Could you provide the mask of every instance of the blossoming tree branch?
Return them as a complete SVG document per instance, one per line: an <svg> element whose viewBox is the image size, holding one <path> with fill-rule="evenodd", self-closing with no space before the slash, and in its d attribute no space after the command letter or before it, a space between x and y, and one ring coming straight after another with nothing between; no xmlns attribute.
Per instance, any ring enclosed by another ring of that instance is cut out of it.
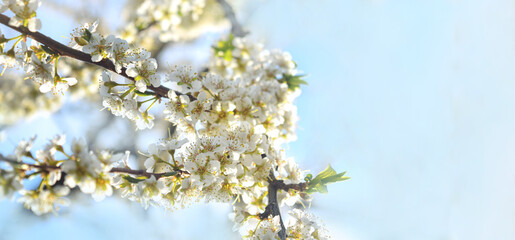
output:
<svg viewBox="0 0 515 240"><path fill-rule="evenodd" d="M24 110L11 109L1 115L23 117L38 111L59 108L66 91L73 95L83 91L82 97L92 100L98 99L113 115L133 121L137 131L154 128L154 121L168 121L173 130L166 139L155 140L144 153L114 153L106 149L91 149L84 137L67 143L64 135L50 139L44 148L33 149L34 137L20 142L10 155L0 155L0 196L16 199L37 215L50 213L70 203L66 196L75 188L99 201L113 194L113 189L123 197L141 203L145 208L152 204L171 210L202 200L206 202L224 202L231 205L233 210L230 216L243 239L327 239L329 234L307 208L314 192L327 193L327 184L348 179L343 173L338 173L329 166L315 177L299 168L293 159L285 156L283 145L295 139L297 115L294 100L300 93L300 86L305 83L290 55L280 50L268 50L244 37L248 34L237 21L233 8L224 0L202 0L190 1L168 0L152 0L130 1L126 6L132 14L127 17L125 27L116 34L105 35L98 31L99 22L87 23L73 31L67 46L40 32L41 24L36 11L41 4L40 0L4 0L0 5L0 24L18 34L6 37L0 30L0 64L5 69L22 69L21 73L2 73L0 97L5 104L16 102L16 98L2 97L4 91L31 91L34 96L31 101L46 103ZM204 71L195 72L191 66L179 65L168 67L165 74L159 70L157 58L152 58L152 53L159 54L165 44L195 39L211 27L227 20L231 23L231 34L213 44L211 57ZM142 159L144 169L134 169L129 162L130 157ZM25 181L41 179L37 188L25 186ZM280 207L289 207L289 221L285 222ZM162 104L161 112L153 113L149 110ZM1 117L3 125L17 118Z"/></svg>

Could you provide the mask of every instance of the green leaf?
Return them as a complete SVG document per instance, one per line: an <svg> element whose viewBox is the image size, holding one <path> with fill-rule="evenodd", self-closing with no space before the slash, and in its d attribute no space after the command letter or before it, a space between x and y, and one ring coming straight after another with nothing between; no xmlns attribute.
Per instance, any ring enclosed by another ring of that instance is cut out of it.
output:
<svg viewBox="0 0 515 240"><path fill-rule="evenodd" d="M163 175L163 176L168 177L178 175L178 172L174 171L172 172L168 172L164 174Z"/></svg>
<svg viewBox="0 0 515 240"><path fill-rule="evenodd" d="M90 38L91 40L92 34L88 29L84 29L85 35L83 35L83 38L87 41L89 42Z"/></svg>
<svg viewBox="0 0 515 240"><path fill-rule="evenodd" d="M219 41L217 45L212 47L215 51L215 54L223 58L227 61L230 61L232 58L232 50L236 49L235 48L234 44L233 46L234 35L230 34L228 40L224 41Z"/></svg>
<svg viewBox="0 0 515 240"><path fill-rule="evenodd" d="M145 179L134 178L128 175L123 176L124 179L131 183L137 184L138 183L145 180Z"/></svg>
<svg viewBox="0 0 515 240"><path fill-rule="evenodd" d="M294 90L301 87L300 86L301 84L305 85L309 84L307 82L301 79L301 78L307 76L305 75L297 75L283 74L282 78L277 80L279 80L279 82L283 83L285 82L290 90Z"/></svg>
<svg viewBox="0 0 515 240"><path fill-rule="evenodd" d="M156 95L153 93L147 93L141 92L137 90L135 91L134 91L136 95L143 97L147 97L154 96Z"/></svg>
<svg viewBox="0 0 515 240"><path fill-rule="evenodd" d="M313 176L312 174L307 174L305 178L303 179L307 182L310 182L312 180Z"/></svg>
<svg viewBox="0 0 515 240"><path fill-rule="evenodd" d="M41 45L41 48L47 53L51 55L57 55L56 52L55 52L51 49L48 47L44 45Z"/></svg>
<svg viewBox="0 0 515 240"><path fill-rule="evenodd" d="M328 167L317 175L315 179L322 179L327 177L332 176L336 174L336 172L329 164Z"/></svg>
<svg viewBox="0 0 515 240"><path fill-rule="evenodd" d="M327 190L327 185L331 183L343 181L344 181L351 178L350 177L344 176L347 172L337 173L329 164L328 167L317 175L313 180L312 175L307 175L305 179L307 183L307 188L306 193L310 194L316 192L325 193L329 192Z"/></svg>
<svg viewBox="0 0 515 240"><path fill-rule="evenodd" d="M327 186L325 185L319 184L318 186L317 184L316 190L321 193L326 194L328 193Z"/></svg>
<svg viewBox="0 0 515 240"><path fill-rule="evenodd" d="M347 173L346 172L342 172L342 173L327 177L322 180L322 183L326 184L335 182L342 181L349 179L351 178L343 175Z"/></svg>

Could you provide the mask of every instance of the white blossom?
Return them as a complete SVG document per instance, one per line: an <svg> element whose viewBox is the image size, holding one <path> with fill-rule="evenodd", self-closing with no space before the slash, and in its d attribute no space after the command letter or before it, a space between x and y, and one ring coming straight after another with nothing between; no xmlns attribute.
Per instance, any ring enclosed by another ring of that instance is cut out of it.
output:
<svg viewBox="0 0 515 240"><path fill-rule="evenodd" d="M82 50L86 53L90 54L91 56L91 60L94 62L98 62L100 61L107 56L106 50L109 46L110 42L107 42L105 38L103 38L100 34L96 33L92 33L87 45L83 46Z"/></svg>
<svg viewBox="0 0 515 240"><path fill-rule="evenodd" d="M161 81L158 75L155 74L157 67L157 62L154 58L150 58L140 61L138 61L128 66L126 72L128 76L135 78L136 84L137 89L141 92L145 92L149 84L155 87L159 87L161 85Z"/></svg>
<svg viewBox="0 0 515 240"><path fill-rule="evenodd" d="M19 192L23 195L17 200L22 203L23 203L26 208L32 210L36 215L40 215L52 212L59 209L59 206L69 206L69 200L63 197L68 195L70 191L68 187L60 186L54 188L50 190L30 191L21 190L23 191Z"/></svg>
<svg viewBox="0 0 515 240"><path fill-rule="evenodd" d="M9 25L17 27L23 26L27 27L30 31L34 32L38 31L41 27L41 22L39 19L35 18L36 14L36 10L41 4L41 0L10 0L8 1L4 1L5 6L0 6L0 12L4 12L7 8L12 11L15 15L10 18Z"/></svg>
<svg viewBox="0 0 515 240"><path fill-rule="evenodd" d="M130 48L128 42L122 39L116 37L110 34L106 39L106 43L107 47L106 51L107 53L107 58L112 61L115 65L115 69L117 73L122 73L122 67L126 67L131 61Z"/></svg>
<svg viewBox="0 0 515 240"><path fill-rule="evenodd" d="M14 172L10 171L6 171L0 170L0 199L5 197L6 198L12 198L16 192L20 191L23 187L21 180L23 180Z"/></svg>
<svg viewBox="0 0 515 240"><path fill-rule="evenodd" d="M298 209L294 209L288 213L291 217L287 224L287 234L290 239L303 239L314 240L329 239L328 233L324 226L318 222L319 220L312 215L304 211Z"/></svg>
<svg viewBox="0 0 515 240"><path fill-rule="evenodd" d="M173 84L173 89L185 94L192 92L198 92L202 88L202 84L197 75L197 73L192 71L191 67L180 65L182 66L176 66L168 73L166 77L166 81L171 81Z"/></svg>
<svg viewBox="0 0 515 240"><path fill-rule="evenodd" d="M112 167L111 163L107 162L102 162L93 152L89 152L86 143L84 139L77 139L72 142L72 152L75 158L64 162L61 167L61 170L66 173L65 184L71 188L78 186L83 193L92 194L93 198L98 201L102 200L106 196L110 196L112 193L111 181L112 177L109 172Z"/></svg>

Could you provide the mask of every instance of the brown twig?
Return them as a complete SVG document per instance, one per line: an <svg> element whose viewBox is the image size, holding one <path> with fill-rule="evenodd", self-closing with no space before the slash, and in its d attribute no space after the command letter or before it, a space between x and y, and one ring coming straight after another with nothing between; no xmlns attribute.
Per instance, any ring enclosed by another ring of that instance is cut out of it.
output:
<svg viewBox="0 0 515 240"><path fill-rule="evenodd" d="M278 233L281 240L286 240L286 229L280 212L279 205L277 198L277 192L279 189L287 191L291 189L294 189L298 191L304 191L306 188L306 183L290 184L285 184L283 180L277 180L271 170L269 177L268 184L269 182L268 189L268 203L266 207L264 212L258 216L262 219L266 219L271 215L274 217L279 215L281 229Z"/></svg>
<svg viewBox="0 0 515 240"><path fill-rule="evenodd" d="M9 17L3 14L0 14L0 23L12 29L17 31L34 40L48 47L57 53L61 56L65 56L98 66L118 74L134 82L136 80L125 73L125 69L124 67L120 73L116 72L114 63L108 59L103 59L98 62L93 62L90 55L62 44L45 35L38 32L30 32L27 28L23 27L15 27L8 24L10 19ZM158 96L164 98L168 98L168 93L169 89L163 86L155 87L151 85L147 87L152 90ZM178 95L182 95L184 94L176 91L174 92ZM188 94L189 97L195 99L194 97Z"/></svg>
<svg viewBox="0 0 515 240"><path fill-rule="evenodd" d="M6 162L11 164L22 165L43 170L47 172L51 170L57 170L61 168L58 166L40 165L33 164L22 162L17 161L6 158L2 155L0 153L0 161Z"/></svg>
<svg viewBox="0 0 515 240"><path fill-rule="evenodd" d="M274 185L275 188L283 190L288 191L291 189L302 192L306 190L306 186L307 186L305 182L300 183L296 184L285 184L283 180L275 180L271 182L269 182L269 184Z"/></svg>
<svg viewBox="0 0 515 240"><path fill-rule="evenodd" d="M162 178L160 177L170 176L172 172L158 173L149 173L143 170L136 170L125 168L112 168L109 173L125 173L133 175L142 176L149 178L153 176L157 179ZM55 170L61 170L60 166L40 165L33 164L22 162L17 161L9 159L0 154L0 161L6 162L12 164L28 166L29 167L39 169L43 171L48 172ZM182 170L175 170L179 175L184 176L188 175L190 174L186 171Z"/></svg>

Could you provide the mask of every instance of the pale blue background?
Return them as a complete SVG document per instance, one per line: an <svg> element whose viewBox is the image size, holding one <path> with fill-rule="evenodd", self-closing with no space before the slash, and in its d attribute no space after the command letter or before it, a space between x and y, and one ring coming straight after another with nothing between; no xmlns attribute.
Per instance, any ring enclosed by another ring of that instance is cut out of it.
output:
<svg viewBox="0 0 515 240"><path fill-rule="evenodd" d="M268 47L290 51L302 71L309 74L308 83L297 102L301 121L299 122L298 141L290 144L288 155L294 156L303 168L318 172L330 162L336 170L348 170L351 181L329 186L329 195L316 194L312 209L326 224L335 239L515 239L515 0L380 1L380 0L328 1L328 0L260 1L244 11L252 14L242 17L253 38L263 40ZM145 212L137 204L128 204L115 198L98 203L83 199L56 218L54 215L43 219L27 216L17 204L0 201L0 239L27 239L29 235L44 239L230 239L231 225L226 216L229 208L220 204L213 207L195 206L167 214L155 208ZM53 36L68 36L69 30L76 25L44 19L42 31ZM30 129L40 132L41 140L64 130L57 126L56 117L33 121L29 126L39 126L34 121L47 121L55 124L45 129ZM13 135L14 129L8 131L10 141L1 145L3 152L21 137L28 138L31 134L26 130L23 136ZM71 136L80 136L81 131L74 129Z"/></svg>

